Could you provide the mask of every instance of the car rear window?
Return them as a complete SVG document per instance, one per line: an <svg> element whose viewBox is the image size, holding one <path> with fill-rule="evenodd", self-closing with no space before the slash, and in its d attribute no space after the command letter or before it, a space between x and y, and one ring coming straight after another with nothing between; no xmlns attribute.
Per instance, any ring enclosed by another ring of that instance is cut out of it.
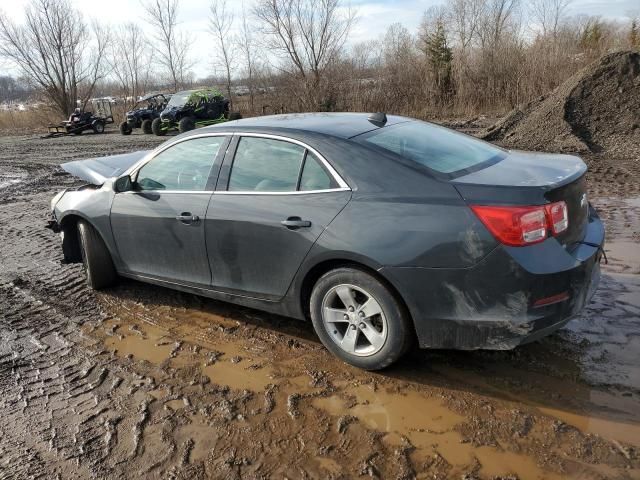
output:
<svg viewBox="0 0 640 480"><path fill-rule="evenodd" d="M381 128L361 136L357 140L367 144L371 144L394 153L404 158L411 160L440 173L450 174L471 169L487 162L499 160L506 155L502 149L477 139L448 129L424 122L416 121Z"/></svg>

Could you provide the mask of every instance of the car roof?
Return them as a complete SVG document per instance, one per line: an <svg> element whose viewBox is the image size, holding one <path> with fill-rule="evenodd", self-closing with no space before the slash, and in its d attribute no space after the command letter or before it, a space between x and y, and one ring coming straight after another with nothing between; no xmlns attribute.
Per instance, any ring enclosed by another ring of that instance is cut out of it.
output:
<svg viewBox="0 0 640 480"><path fill-rule="evenodd" d="M246 128L254 132L259 131L288 130L302 132L313 132L347 139L381 127L369 120L370 113L335 113L300 113L253 117L229 122L205 128L201 130L218 130L222 129L234 131L240 131ZM388 115L385 126L410 121L410 118L392 115Z"/></svg>
<svg viewBox="0 0 640 480"><path fill-rule="evenodd" d="M199 92L206 93L210 93L208 92L217 93L222 93L217 88L213 87L209 87L205 88L199 88L184 90L179 91L174 94L177 95L188 94L201 93Z"/></svg>
<svg viewBox="0 0 640 480"><path fill-rule="evenodd" d="M144 101L160 96L169 97L173 94L170 93L160 92L152 92L140 98L140 102Z"/></svg>

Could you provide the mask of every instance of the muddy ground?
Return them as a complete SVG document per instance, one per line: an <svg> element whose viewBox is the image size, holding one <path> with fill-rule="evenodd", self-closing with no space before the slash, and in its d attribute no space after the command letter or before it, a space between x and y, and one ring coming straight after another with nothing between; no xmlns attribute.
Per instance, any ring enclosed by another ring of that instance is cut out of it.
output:
<svg viewBox="0 0 640 480"><path fill-rule="evenodd" d="M97 293L87 290L80 265L63 265L57 236L44 227L52 194L76 182L55 166L62 161L153 147L159 139L137 134L128 137L112 134L43 140L36 137L0 137L0 478L300 478L561 479L640 478L640 196L636 174L617 166L612 159L590 157L590 196L607 224L609 261L594 301L579 319L542 341L507 352L415 351L394 367L380 373L367 373L348 366L326 353L308 324L125 279L116 288Z"/></svg>

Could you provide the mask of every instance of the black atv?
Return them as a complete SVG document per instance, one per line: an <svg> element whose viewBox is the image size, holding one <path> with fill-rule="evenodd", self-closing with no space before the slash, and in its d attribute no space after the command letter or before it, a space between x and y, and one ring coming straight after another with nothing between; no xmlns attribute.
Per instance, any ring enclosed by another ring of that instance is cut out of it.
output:
<svg viewBox="0 0 640 480"><path fill-rule="evenodd" d="M111 107L111 102L105 99L95 99L91 101L92 107L92 111L88 111L77 108L71 115L68 120L64 121L57 125L48 125L48 135L42 138L49 138L73 134L78 135L87 130L92 130L96 133L100 134L104 132L106 125L114 122Z"/></svg>
<svg viewBox="0 0 640 480"><path fill-rule="evenodd" d="M152 93L141 98L133 107L134 108L126 113L126 120L120 124L120 133L124 135L130 135L134 128L141 128L145 134L152 134L152 121L160 116L160 114L166 107L171 98L172 94L166 93Z"/></svg>
<svg viewBox="0 0 640 480"><path fill-rule="evenodd" d="M229 101L218 90L211 88L209 89L188 90L174 94L159 118L154 119L152 123L152 132L156 135L163 136L170 130L177 129L181 133L200 127L211 125L241 118L239 113L229 111Z"/></svg>

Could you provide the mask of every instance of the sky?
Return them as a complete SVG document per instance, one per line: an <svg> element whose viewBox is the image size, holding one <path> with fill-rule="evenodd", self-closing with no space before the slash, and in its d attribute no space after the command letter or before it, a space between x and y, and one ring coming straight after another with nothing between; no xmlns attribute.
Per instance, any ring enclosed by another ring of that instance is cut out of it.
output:
<svg viewBox="0 0 640 480"><path fill-rule="evenodd" d="M344 0L345 4L349 4L357 10L357 21L349 36L348 43L353 44L363 41L380 38L391 23L400 22L411 31L416 31L425 10L432 6L445 3L441 0ZM220 74L211 60L210 48L214 48L213 38L209 35L207 18L211 0L181 0L179 17L182 27L194 37L193 57L200 60L194 70L196 77L203 77L213 74ZM102 22L114 25L127 21L136 21L143 27L144 11L139 0L71 0L72 4L88 19L94 18ZM594 15L613 20L625 20L629 12L640 11L640 0L573 0L567 12L570 15ZM23 16L23 10L30 0L0 0L0 9L13 18L19 21ZM241 15L243 5L248 12L254 2L250 0L227 0L229 7L234 11L237 21ZM525 5L528 0L521 0Z"/></svg>

